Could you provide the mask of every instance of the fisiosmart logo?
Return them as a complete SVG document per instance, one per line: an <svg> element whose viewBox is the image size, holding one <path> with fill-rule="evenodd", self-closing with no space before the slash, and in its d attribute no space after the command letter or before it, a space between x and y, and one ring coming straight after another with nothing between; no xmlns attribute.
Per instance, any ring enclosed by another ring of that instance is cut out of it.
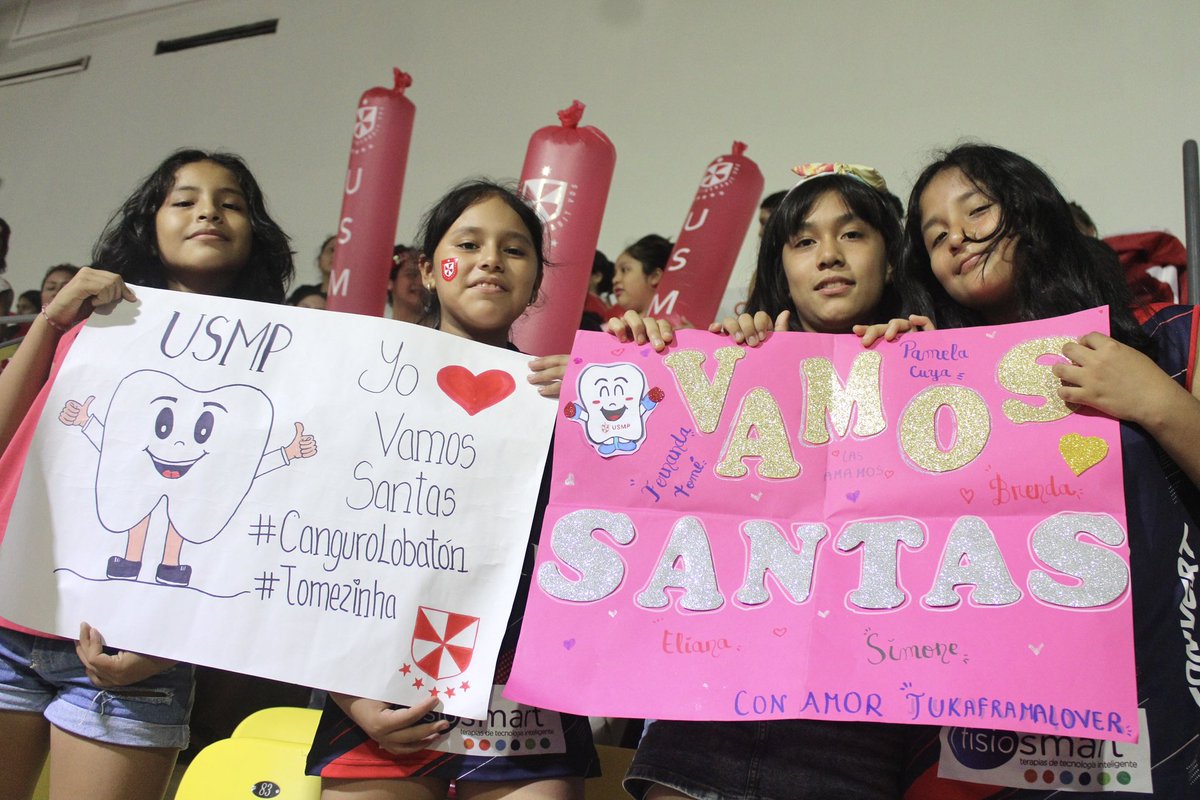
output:
<svg viewBox="0 0 1200 800"><path fill-rule="evenodd" d="M959 728L950 728L947 732L948 743L955 758L962 764L973 769L993 769L1001 766L1011 760L1016 754L1020 746L1019 736L1013 732Z"/></svg>
<svg viewBox="0 0 1200 800"><path fill-rule="evenodd" d="M1144 710L1139 710L1141 733L1138 743L1120 742L1086 738L950 727L941 729L942 745L937 773L939 777L1014 788L1028 788L1076 791L1117 791L1147 793L1153 792L1151 774L1147 724Z"/></svg>

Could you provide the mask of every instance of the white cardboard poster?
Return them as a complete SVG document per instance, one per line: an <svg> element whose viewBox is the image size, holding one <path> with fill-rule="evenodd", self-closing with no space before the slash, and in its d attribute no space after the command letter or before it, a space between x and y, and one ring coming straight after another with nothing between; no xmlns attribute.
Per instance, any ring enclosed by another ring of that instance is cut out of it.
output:
<svg viewBox="0 0 1200 800"><path fill-rule="evenodd" d="M555 405L527 382L527 356L390 320L136 288L139 300L93 315L68 354L39 422L0 551L0 614L29 627L73 638L86 620L120 648L407 704L437 695L448 714L485 717L494 666L516 589L548 447Z"/></svg>

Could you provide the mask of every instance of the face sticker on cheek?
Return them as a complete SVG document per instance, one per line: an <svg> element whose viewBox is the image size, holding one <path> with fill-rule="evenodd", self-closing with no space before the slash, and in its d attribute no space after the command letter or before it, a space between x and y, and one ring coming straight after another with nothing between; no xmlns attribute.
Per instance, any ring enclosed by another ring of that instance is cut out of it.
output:
<svg viewBox="0 0 1200 800"><path fill-rule="evenodd" d="M443 259L441 262L441 273L444 280L448 282L452 281L456 276L458 272L458 259L455 257Z"/></svg>
<svg viewBox="0 0 1200 800"><path fill-rule="evenodd" d="M119 533L130 529L166 499L167 514L179 535L196 544L215 538L228 523L250 489L263 456L274 415L270 399L256 388L238 383L206 391L195 390L167 374L149 369L129 374L116 388L106 416L96 483L98 517L105 528Z"/></svg>

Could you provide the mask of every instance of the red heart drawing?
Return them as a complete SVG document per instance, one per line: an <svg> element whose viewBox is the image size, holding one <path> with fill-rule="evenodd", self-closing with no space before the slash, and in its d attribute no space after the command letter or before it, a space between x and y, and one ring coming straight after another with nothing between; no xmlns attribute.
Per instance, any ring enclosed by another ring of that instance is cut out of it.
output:
<svg viewBox="0 0 1200 800"><path fill-rule="evenodd" d="M439 370L437 377L437 384L447 396L472 416L489 407L495 405L512 393L515 388L515 381L509 373L501 370L489 370L476 375L464 367L452 364Z"/></svg>

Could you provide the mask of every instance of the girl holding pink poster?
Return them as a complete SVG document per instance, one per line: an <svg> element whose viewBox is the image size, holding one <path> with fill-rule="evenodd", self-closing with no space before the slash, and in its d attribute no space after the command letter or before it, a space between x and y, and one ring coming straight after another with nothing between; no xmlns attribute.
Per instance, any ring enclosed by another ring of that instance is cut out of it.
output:
<svg viewBox="0 0 1200 800"><path fill-rule="evenodd" d="M711 331L730 335L737 342L757 347L773 330L830 333L866 332L865 325L894 316L896 304L889 283L901 253L901 224L885 195L886 185L875 169L847 164L807 164L795 169L801 178L766 224L747 313L710 326ZM898 798L909 730L904 725L778 719L766 721L727 722L657 721L648 726L624 784L636 798L719 798L725 800L759 797L818 798ZM659 350L674 338L670 323L629 314L623 319L610 321L609 330L620 338L652 343Z"/></svg>
<svg viewBox="0 0 1200 800"><path fill-rule="evenodd" d="M1200 789L1200 658L1197 647L1196 604L1200 509L1200 400L1200 383L1194 382L1200 319L1191 307L1162 305L1131 311L1129 294L1113 252L1077 231L1067 203L1043 170L1015 153L985 145L962 145L946 153L924 170L912 190L907 221L907 249L896 280L911 309L931 316L940 327L986 326L1051 317L1102 305L1110 306L1112 336L1094 332L1062 347L1067 361L1053 366L1062 400L1120 419L1130 553L1136 666L1143 741L1149 739L1149 759L1123 757L1119 745L1084 738L1056 743L1055 751L1083 754L1057 768L1029 769L1013 759L986 758L1005 733L926 728L907 765L905 798L1042 797L1066 789L1075 797L1125 797L1194 798ZM1020 736L1022 752L1035 752L1046 736ZM1093 680L1105 681L1105 653L1096 652Z"/></svg>
<svg viewBox="0 0 1200 800"><path fill-rule="evenodd" d="M417 706L399 707L380 701L331 692L308 758L308 773L322 777L323 798L445 798L450 782L455 782L458 798L495 797L510 791L550 800L575 800L583 795L583 778L599 773L587 718L507 703L498 693L507 678L529 587L533 549L531 542L500 654L487 720L465 720L434 712L440 700L435 694ZM543 225L537 214L513 191L494 183L475 180L452 189L424 218L418 262L429 300L427 323L445 333L509 350L512 325L536 297L544 267ZM531 361L529 381L545 396L557 397L568 356L547 356ZM462 732L479 728L497 734L467 739ZM535 515L534 531L541 529L540 515ZM511 736L524 729L529 735Z"/></svg>

